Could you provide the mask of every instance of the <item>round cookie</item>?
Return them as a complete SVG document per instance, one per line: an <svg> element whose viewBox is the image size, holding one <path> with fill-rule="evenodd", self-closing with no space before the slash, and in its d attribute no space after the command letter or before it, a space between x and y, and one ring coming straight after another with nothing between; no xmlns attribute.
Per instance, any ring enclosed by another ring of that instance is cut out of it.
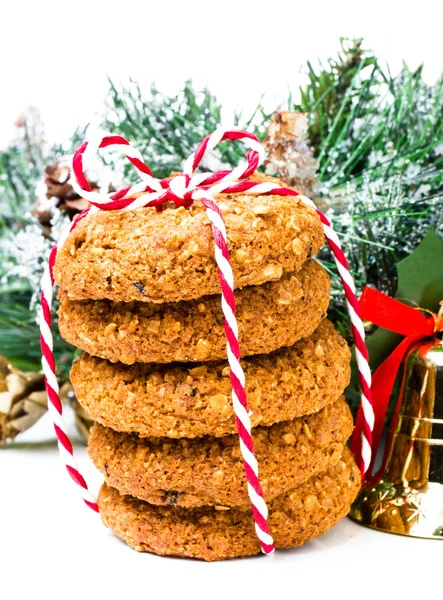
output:
<svg viewBox="0 0 443 600"><path fill-rule="evenodd" d="M154 506L131 497L120 495L118 491L104 484L99 493L98 501L102 522L137 551L146 551L158 554L197 558L212 561L259 554L260 548L255 532L250 505L231 509L218 510L212 507L189 508ZM360 487L360 473L349 450L345 449L342 457L336 465L325 472L315 476L295 489L272 500L269 504L269 525L277 548L286 548L298 546L326 532L348 513Z"/></svg>
<svg viewBox="0 0 443 600"><path fill-rule="evenodd" d="M121 364L116 364L84 354L74 362L71 372L71 381L80 404L98 422L117 431L136 433L141 437L163 436L173 438L191 438L205 435L220 436L236 433L235 419L231 401L231 387L228 362L180 365L135 364L129 367ZM247 358L241 361L246 376L246 391L252 426L261 425L268 426L276 422L289 420L318 411L338 398L350 381L350 351L345 341L329 321L323 320L313 334L290 347L281 349L271 354Z"/></svg>
<svg viewBox="0 0 443 600"><path fill-rule="evenodd" d="M220 296L207 296L191 302L181 302L162 305L141 302L125 303L115 303L108 301L74 301L67 298L66 293L61 290L58 295L62 302L59 311L59 331L68 342L92 355L127 364L138 362L158 363L206 361L226 358L226 342ZM310 259L298 273L285 275L279 281L245 288L236 293L240 348L243 356L268 353L283 346L289 346L312 333L326 312L329 299L330 282L326 273L316 261Z"/></svg>
<svg viewBox="0 0 443 600"><path fill-rule="evenodd" d="M171 206L160 212L151 207L126 212L100 211L83 219L71 233L58 254L54 270L55 282L68 292L72 299L109 299L114 301L169 302L195 299L205 295L221 293L218 272L214 256L214 243L209 220L202 203L197 201L189 208ZM257 285L280 278L283 272L298 271L305 261L319 250L323 243L323 229L319 218L314 209L305 205L300 198L274 195L260 196L244 193L232 194L219 194L216 198L226 226L231 263L236 287L241 288L247 285ZM274 179L258 175L252 179L265 182Z"/></svg>
<svg viewBox="0 0 443 600"><path fill-rule="evenodd" d="M189 508L203 506L240 506L248 503L248 495L238 437L234 435L217 438L207 436L200 439L169 440L165 438L140 438L134 434L117 433L96 423L92 429L88 445L89 455L97 468L104 474L106 483L123 494L132 496L156 505L171 505ZM314 475L335 465L342 454L345 444L353 430L353 420L346 399L342 398L313 415L276 424L270 427L257 427L253 432L255 455L258 461L264 497L268 501L296 487Z"/></svg>

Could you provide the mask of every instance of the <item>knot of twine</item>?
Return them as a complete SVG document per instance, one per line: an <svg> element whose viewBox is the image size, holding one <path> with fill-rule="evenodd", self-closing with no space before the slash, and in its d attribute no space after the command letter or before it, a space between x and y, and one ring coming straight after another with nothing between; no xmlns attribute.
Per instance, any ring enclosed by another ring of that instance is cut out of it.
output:
<svg viewBox="0 0 443 600"><path fill-rule="evenodd" d="M338 238L327 216L317 209L312 201L293 190L271 182L259 183L247 180L265 160L265 150L255 135L246 131L233 128L228 130L220 128L204 139L186 161L181 174L164 179L156 179L138 151L122 136L98 135L83 143L74 154L72 166L73 173L72 184L76 192L90 203L90 207L78 215L65 231L52 251L42 281L40 329L41 333L42 363L45 374L49 409L59 443L59 448L69 473L77 485L86 504L98 512L96 500L78 469L62 415L62 409L57 382L51 328L51 307L54 281L53 269L58 251L71 231L89 214L103 210L128 211L143 207L153 207L160 211L168 201L176 206L190 207L196 199L204 205L211 225L215 245L214 249L222 293L221 297L232 391L232 399L247 485L257 535L263 552L270 555L275 548L268 524L268 511L259 479L258 465L255 456L245 389L245 377L240 361L233 272L230 264L226 229L214 196L221 193L247 192L257 195L271 194L297 197L316 211L322 223L324 232L333 253L344 289L356 347L356 356L362 393L362 411L364 422L357 443L356 459L363 477L371 461L372 433L374 420L370 389L371 379L363 325L359 315L359 307L353 280ZM111 146L123 153L136 169L141 179L139 183L111 193L92 191L86 178L84 164L100 150ZM245 162L232 169L213 172L195 173L205 155L225 140L240 140L249 148Z"/></svg>

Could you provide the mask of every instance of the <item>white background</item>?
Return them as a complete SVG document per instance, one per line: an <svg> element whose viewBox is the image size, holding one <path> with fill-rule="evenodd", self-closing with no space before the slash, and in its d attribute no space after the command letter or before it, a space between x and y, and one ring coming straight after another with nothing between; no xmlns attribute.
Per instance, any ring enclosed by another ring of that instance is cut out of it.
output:
<svg viewBox="0 0 443 600"><path fill-rule="evenodd" d="M50 1L44 0L1 2L0 15L0 148L13 136L13 123L24 107L32 104L40 109L46 123L48 138L56 140L70 135L78 122L87 123L100 109L108 87L106 74L124 82L131 75L147 88L152 80L167 92L177 91L187 77L192 77L197 86L208 85L225 104L227 120L234 106L252 111L263 92L268 92L264 102L272 109L287 98L288 85L294 89L300 80L299 68L308 59L325 58L337 51L339 36L364 36L367 44L397 73L403 58L413 67L425 60L427 78L432 82L442 71L442 2L438 0L402 1L382 0L360 1L270 0L266 1L218 0L193 1L143 0L143 2L103 0Z"/></svg>
<svg viewBox="0 0 443 600"><path fill-rule="evenodd" d="M208 84L226 106L227 119L234 106L251 110L262 92L267 92L266 103L272 109L285 98L287 86L296 87L300 65L308 58L327 57L337 49L339 36L361 36L397 72L403 58L413 67L425 60L428 81L436 79L442 68L442 2L377 2L284 2L277 0L266 2L149 2L54 2L2 2L0 24L0 147L14 135L13 122L23 108L32 103L42 111L49 139L56 140L70 135L78 122L88 122L101 107L107 88L106 74L123 81L131 75L147 87L153 79L165 91L174 93L188 76L199 86ZM0 453L0 598L153 598L163 600L245 597L248 584L253 598L396 597L441 597L441 572L443 545L437 541L416 540L369 531L346 520L325 536L300 549L279 553L273 557L211 564L137 554L111 535L83 505L59 462L49 423L43 421L27 437ZM95 492L100 479L86 458L84 447L77 448L81 464Z"/></svg>

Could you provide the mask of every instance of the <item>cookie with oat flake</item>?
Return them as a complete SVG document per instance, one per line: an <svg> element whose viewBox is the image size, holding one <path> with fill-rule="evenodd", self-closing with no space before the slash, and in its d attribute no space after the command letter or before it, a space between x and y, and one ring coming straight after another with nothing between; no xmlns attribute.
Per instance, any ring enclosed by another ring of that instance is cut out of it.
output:
<svg viewBox="0 0 443 600"><path fill-rule="evenodd" d="M67 292L70 299L107 299L119 302L133 301L162 303L196 299L206 295L221 293L218 271L214 256L214 242L210 224L204 206L198 201L188 208L169 206L159 213L152 207L123 212L100 211L79 222L58 253L54 271L56 283ZM279 279L283 273L298 271L306 260L318 252L324 242L322 225L316 212L299 198L292 196L237 194L219 194L216 198L226 227L231 266L233 270L235 288L242 288L247 285L257 285ZM270 181L280 184L280 180L256 174L252 179L257 182Z"/></svg>
<svg viewBox="0 0 443 600"><path fill-rule="evenodd" d="M240 506L248 503L248 494L237 435L231 435L217 438L209 436L194 439L140 438L136 434L129 435L95 424L89 438L88 452L94 464L104 474L106 483L115 488L122 494L130 495L153 504L192 507L217 505L228 506ZM253 432L254 452L259 465L264 498L268 501L296 487L314 475L336 465L353 430L353 419L345 399L341 398L313 415L279 423L269 427L256 427Z"/></svg>
<svg viewBox="0 0 443 600"><path fill-rule="evenodd" d="M118 491L104 484L99 493L98 502L102 519L105 525L137 551L151 552L155 554L197 558L212 561L258 554L260 549L249 504L237 508L215 507L203 507L192 509L176 507L155 506L129 496L120 495ZM277 548L288 548L298 546L325 533L347 514L360 488L360 474L350 451L346 448L341 458L335 466L313 477L293 490L279 496L269 503L269 526Z"/></svg>
<svg viewBox="0 0 443 600"><path fill-rule="evenodd" d="M85 410L98 422L117 431L136 433L141 437L200 437L204 435L221 436L236 433L236 424L231 398L230 370L227 362L161 365L137 364L130 366L115 364L83 354L74 364L71 371L71 380L78 400ZM274 353L247 358L241 361L246 377L246 391L252 426L266 426L316 412L337 399L348 385L350 376L350 351L345 341L329 321L324 320L312 336L299 342L290 348L284 348Z"/></svg>
<svg viewBox="0 0 443 600"><path fill-rule="evenodd" d="M159 304L141 302L77 301L69 299L65 291L60 290L59 327L61 336L75 346L94 356L131 365L137 362L149 363L195 362L226 359L226 342L220 296L215 295L188 302ZM327 274L315 260L309 260L298 273L285 275L277 282L243 288L236 293L239 340L242 356L268 353L284 346L289 346L312 333L326 313L329 300L330 283Z"/></svg>

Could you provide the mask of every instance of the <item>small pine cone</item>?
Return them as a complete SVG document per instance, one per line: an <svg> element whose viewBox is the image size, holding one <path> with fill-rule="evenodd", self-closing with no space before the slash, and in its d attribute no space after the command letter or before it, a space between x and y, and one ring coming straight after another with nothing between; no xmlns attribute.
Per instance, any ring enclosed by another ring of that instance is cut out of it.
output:
<svg viewBox="0 0 443 600"><path fill-rule="evenodd" d="M72 187L69 182L70 176L70 170L68 166L62 162L56 162L56 163L45 168L44 179L47 189L47 197L50 198L55 197L61 200L77 199L79 197Z"/></svg>
<svg viewBox="0 0 443 600"><path fill-rule="evenodd" d="M44 172L44 183L46 190L46 198L38 198L36 204L36 209L33 214L36 216L41 224L50 227L50 223L52 216L51 210L48 207L48 200L55 199L55 205L58 209L67 214L71 219L77 214L88 207L88 202L77 194L69 182L70 178L70 169L66 162L59 161L54 164L47 167ZM97 191L97 184L94 182L89 182L92 189Z"/></svg>
<svg viewBox="0 0 443 600"><path fill-rule="evenodd" d="M268 154L265 164L266 172L283 180L302 194L313 199L318 195L318 181L316 175L318 164L307 141L307 119L305 114L291 111L279 111L274 113L271 119L264 145Z"/></svg>

